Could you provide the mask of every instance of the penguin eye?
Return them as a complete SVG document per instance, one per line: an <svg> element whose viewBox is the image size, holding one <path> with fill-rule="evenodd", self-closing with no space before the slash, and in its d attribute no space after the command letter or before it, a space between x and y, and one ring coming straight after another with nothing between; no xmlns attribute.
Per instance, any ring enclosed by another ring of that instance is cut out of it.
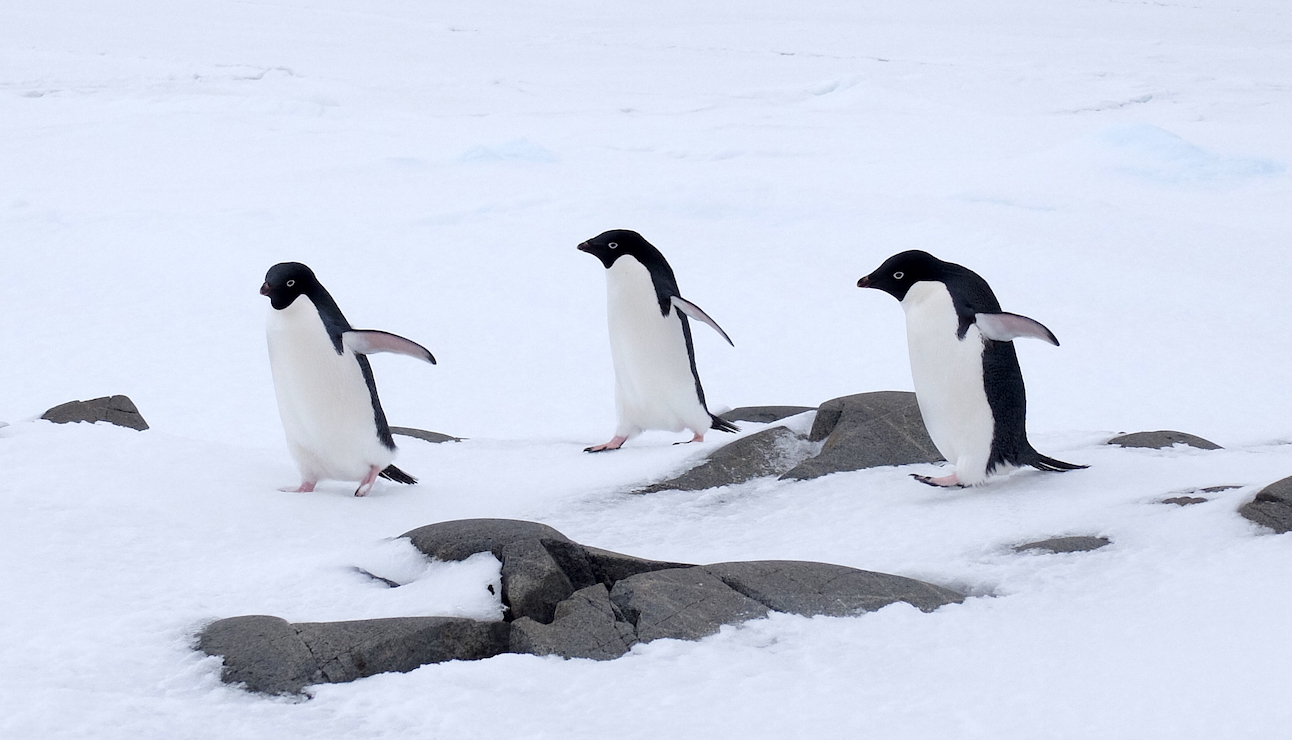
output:
<svg viewBox="0 0 1292 740"><path fill-rule="evenodd" d="M286 286L288 287L292 287L294 286L296 281L293 279L291 279L286 282Z"/></svg>
<svg viewBox="0 0 1292 740"><path fill-rule="evenodd" d="M900 271L893 273L893 278L897 280L900 280L904 278L904 272Z"/></svg>
<svg viewBox="0 0 1292 740"><path fill-rule="evenodd" d="M612 249L617 249L619 245L615 242L610 242L607 246Z"/></svg>

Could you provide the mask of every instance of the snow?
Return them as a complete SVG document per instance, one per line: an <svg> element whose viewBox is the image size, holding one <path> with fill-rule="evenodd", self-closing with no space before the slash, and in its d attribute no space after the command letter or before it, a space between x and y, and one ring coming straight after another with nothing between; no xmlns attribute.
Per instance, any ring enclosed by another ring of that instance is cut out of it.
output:
<svg viewBox="0 0 1292 740"><path fill-rule="evenodd" d="M0 369L0 595L0 737L28 738L963 737L1259 737L1286 733L1292 538L1267 534L1234 513L1261 486L1292 473L1290 298L1292 10L1276 0L841 3L367 2L9 1L0 28L0 324L7 353ZM1092 467L1061 475L1024 471L980 489L946 492L917 485L898 467L792 483L765 481L703 492L625 496L624 490L669 476L731 437L713 433L702 446L672 447L675 435L647 434L612 455L582 455L614 426L602 267L574 246L609 228L636 228L669 256L684 294L720 322L737 345L698 331L699 365L712 405L805 404L867 390L911 388L900 308L889 296L853 286L891 253L920 248L975 269L990 281L1005 307L1051 327L1063 346L1019 340L1034 442L1043 453ZM218 661L191 651L192 634L210 619L260 612L302 622L427 613L493 617L496 560L427 565L394 537L434 521L483 516L542 520L584 544L673 561L803 558L915 576L977 596L929 615L900 604L856 619L770 616L695 642L657 641L609 663L511 655L317 687L305 703L257 697L220 684ZM457 445L404 440L398 465L423 479L415 488L383 483L365 500L334 482L309 495L277 492L296 479L276 413L263 336L266 304L256 292L268 266L287 259L309 263L356 326L397 332L429 347L439 366L378 355L374 367L390 422L469 437ZM34 420L62 401L129 394L153 428L147 432ZM1180 428L1227 449L1122 450L1101 445L1113 432ZM1111 548L1070 555L1014 554L1012 544L1070 533L1109 536ZM1174 493L1238 484L1188 508L1155 503ZM409 585L389 590L356 568Z"/></svg>

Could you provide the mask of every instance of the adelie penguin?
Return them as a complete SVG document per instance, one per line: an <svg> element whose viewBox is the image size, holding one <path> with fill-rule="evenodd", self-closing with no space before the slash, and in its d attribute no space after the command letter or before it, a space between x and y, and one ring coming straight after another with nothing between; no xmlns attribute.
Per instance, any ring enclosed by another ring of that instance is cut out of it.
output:
<svg viewBox="0 0 1292 740"><path fill-rule="evenodd" d="M1038 453L1028 441L1025 428L1026 405L1024 384L1012 339L1023 337L1037 338L1057 346L1059 342L1045 326L1025 316L1004 312L986 280L967 268L937 259L924 251L908 251L890 257L878 269L858 281L858 287L882 290L899 300L905 312L910 363L918 403L926 428L937 449L954 467L953 474L943 477L913 476L933 486L973 486L984 482L989 476L1027 465L1045 471L1063 471L1087 467L1055 460Z"/></svg>
<svg viewBox="0 0 1292 740"><path fill-rule="evenodd" d="M709 428L734 433L739 428L709 413L697 369L688 316L714 328L730 344L731 340L716 322L697 306L681 297L673 271L659 250L634 231L612 229L579 245L578 249L597 257L606 268L608 323L615 377L617 426L612 440L586 449L586 453L618 449L627 440L649 429L672 431L691 430L693 443L701 441Z"/></svg>
<svg viewBox="0 0 1292 740"><path fill-rule="evenodd" d="M290 451L298 466L302 479L300 485L283 491L310 492L320 480L361 481L354 495L366 496L378 476L411 485L417 480L391 464L397 451L379 399L367 354L386 352L404 354L435 365L435 357L421 345L388 332L353 329L337 305L307 265L291 262L277 264L268 271L260 292L271 300L267 331L270 364L280 413Z"/></svg>

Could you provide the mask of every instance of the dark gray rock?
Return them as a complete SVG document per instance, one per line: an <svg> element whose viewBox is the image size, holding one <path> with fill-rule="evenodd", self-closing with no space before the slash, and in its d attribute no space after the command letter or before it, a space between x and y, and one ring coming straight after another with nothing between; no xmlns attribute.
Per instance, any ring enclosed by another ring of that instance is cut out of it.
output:
<svg viewBox="0 0 1292 740"><path fill-rule="evenodd" d="M1280 534L1292 531L1292 476L1270 484L1257 493L1254 499L1240 507L1238 514L1256 523L1269 528Z"/></svg>
<svg viewBox="0 0 1292 740"><path fill-rule="evenodd" d="M142 431L150 428L133 402L125 395L116 395L84 401L72 401L49 409L41 418L55 423L94 422L104 421L115 425Z"/></svg>
<svg viewBox="0 0 1292 740"><path fill-rule="evenodd" d="M426 555L439 560L454 561L463 560L479 552L490 552L502 561L502 551L508 544L520 540L548 540L569 542L568 538L553 528L540 523L506 519L467 519L442 522L417 528L400 536L409 539L416 548Z"/></svg>
<svg viewBox="0 0 1292 740"><path fill-rule="evenodd" d="M440 433L412 428L391 426L390 430L392 434L406 436L415 438L432 443L455 442L462 441L462 438L455 437Z"/></svg>
<svg viewBox="0 0 1292 740"><path fill-rule="evenodd" d="M1069 553L1095 550L1110 545L1110 540L1104 537L1086 536L1065 536L1017 545L1013 549L1017 552L1021 552L1034 550L1055 553Z"/></svg>
<svg viewBox="0 0 1292 740"><path fill-rule="evenodd" d="M722 625L736 623L767 615L768 607L733 590L702 567L656 571L635 575L616 583L610 593L611 601L629 623L633 624L638 640L643 643L662 638L695 640L716 633Z"/></svg>
<svg viewBox="0 0 1292 740"><path fill-rule="evenodd" d="M294 625L303 641L312 654L325 681L338 683L387 672L408 672L426 664L457 660L479 660L506 652L509 640L509 624L501 622L485 622L462 618L440 617L410 617L325 623L302 623Z"/></svg>
<svg viewBox="0 0 1292 740"><path fill-rule="evenodd" d="M853 395L830 400L819 407L809 438L811 442L824 441L821 452L785 473L781 478L801 480L811 479L832 473L882 466L935 462L943 459L926 432L914 392L881 391Z"/></svg>
<svg viewBox="0 0 1292 740"><path fill-rule="evenodd" d="M1110 439L1107 444L1133 448L1146 448L1157 449L1168 448L1178 443L1206 450L1222 449L1219 445L1197 436L1177 431L1165 430L1141 432L1121 435Z"/></svg>
<svg viewBox="0 0 1292 740"><path fill-rule="evenodd" d="M324 680L314 656L293 626L279 617L254 615L223 619L210 624L199 634L197 648L205 654L223 657L222 680L227 683L245 685L248 690L268 694L297 694L306 686Z"/></svg>
<svg viewBox="0 0 1292 740"><path fill-rule="evenodd" d="M740 407L719 415L723 419L730 422L770 423L799 414L814 410L814 407L791 406L756 406L752 407Z"/></svg>
<svg viewBox="0 0 1292 740"><path fill-rule="evenodd" d="M1180 506L1187 506L1205 503L1210 500L1202 497L1184 496L1177 496L1164 499L1159 503L1168 504L1172 504Z"/></svg>
<svg viewBox="0 0 1292 740"><path fill-rule="evenodd" d="M528 618L518 619L512 623L509 650L513 652L541 655L557 655L567 658L587 658L597 660L610 660L624 655L636 641L636 635L632 625L623 619L611 602L608 589L600 583L576 592L556 607L554 618L550 626Z"/></svg>
<svg viewBox="0 0 1292 740"><path fill-rule="evenodd" d="M503 603L508 607L507 618L511 620L526 617L548 625L552 620L557 604L571 596L575 590L571 581L539 539L524 539L511 542L503 548L501 558L501 578Z"/></svg>
<svg viewBox="0 0 1292 740"><path fill-rule="evenodd" d="M619 581L638 574L671 569L697 567L692 564L648 560L588 546L581 546L592 568L596 581L610 588Z"/></svg>
<svg viewBox="0 0 1292 740"><path fill-rule="evenodd" d="M758 477L777 476L791 469L814 453L816 446L786 427L776 426L736 440L716 450L701 464L672 479L647 486L635 493L651 493L668 490L696 491L721 486L739 484Z"/></svg>
<svg viewBox="0 0 1292 740"><path fill-rule="evenodd" d="M715 564L703 567L732 589L776 611L804 615L850 616L876 610L899 601L906 602L925 612L930 612L944 605L963 601L965 597L957 592L910 578L861 570L833 564L798 561L753 561Z"/></svg>

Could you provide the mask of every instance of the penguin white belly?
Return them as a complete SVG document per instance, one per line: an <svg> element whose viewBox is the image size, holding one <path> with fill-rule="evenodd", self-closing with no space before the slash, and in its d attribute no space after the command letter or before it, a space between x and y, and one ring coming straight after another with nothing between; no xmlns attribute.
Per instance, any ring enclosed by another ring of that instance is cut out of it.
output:
<svg viewBox="0 0 1292 740"><path fill-rule="evenodd" d="M348 348L338 355L313 303L304 295L282 310L270 310L267 335L271 368L279 408L289 448L305 480L362 480L373 466L384 468L393 461L395 453L378 440L372 399L356 358Z"/></svg>
<svg viewBox="0 0 1292 740"><path fill-rule="evenodd" d="M618 259L607 272L609 333L616 380L617 436L631 437L647 429L674 431L688 429L701 434L711 426L710 416L700 402L679 315L671 306L668 316L662 316L652 279L646 267L632 257L625 256Z"/></svg>
<svg viewBox="0 0 1292 740"><path fill-rule="evenodd" d="M905 312L912 375L918 402L927 430L940 453L955 466L958 479L962 484L973 485L984 481L994 433L994 419L986 395L983 377L983 339L977 327L971 324L963 340L956 337L959 323L950 294L941 282L923 281L912 286L901 303Z"/></svg>

